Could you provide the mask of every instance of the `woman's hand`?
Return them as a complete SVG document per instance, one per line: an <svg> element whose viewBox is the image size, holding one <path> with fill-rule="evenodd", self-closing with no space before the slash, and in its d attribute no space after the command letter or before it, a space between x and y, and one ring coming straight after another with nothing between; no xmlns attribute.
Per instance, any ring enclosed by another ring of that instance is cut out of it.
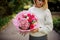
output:
<svg viewBox="0 0 60 40"><path fill-rule="evenodd" d="M37 31L40 29L37 28L30 31L33 33L39 32Z"/></svg>

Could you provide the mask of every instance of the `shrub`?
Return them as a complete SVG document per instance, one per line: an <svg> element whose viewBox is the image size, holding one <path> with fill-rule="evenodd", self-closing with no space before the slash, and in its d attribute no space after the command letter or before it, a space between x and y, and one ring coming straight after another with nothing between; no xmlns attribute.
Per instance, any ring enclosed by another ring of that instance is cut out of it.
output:
<svg viewBox="0 0 60 40"><path fill-rule="evenodd" d="M53 20L54 30L59 33L60 33L60 18L54 18Z"/></svg>
<svg viewBox="0 0 60 40"><path fill-rule="evenodd" d="M9 17L0 18L0 29L6 24L14 17L11 16L7 16Z"/></svg>

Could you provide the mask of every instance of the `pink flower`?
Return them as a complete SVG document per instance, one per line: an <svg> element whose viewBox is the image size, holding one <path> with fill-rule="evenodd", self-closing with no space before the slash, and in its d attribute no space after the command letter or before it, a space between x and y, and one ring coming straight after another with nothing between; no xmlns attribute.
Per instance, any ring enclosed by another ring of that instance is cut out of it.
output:
<svg viewBox="0 0 60 40"><path fill-rule="evenodd" d="M17 19L20 20L20 18Z"/></svg>
<svg viewBox="0 0 60 40"><path fill-rule="evenodd" d="M30 29L33 29L34 27L34 25L32 24L30 24Z"/></svg>
<svg viewBox="0 0 60 40"><path fill-rule="evenodd" d="M21 19L19 22L19 26L23 29L28 29L29 25L29 22L26 20L28 19L22 18Z"/></svg>

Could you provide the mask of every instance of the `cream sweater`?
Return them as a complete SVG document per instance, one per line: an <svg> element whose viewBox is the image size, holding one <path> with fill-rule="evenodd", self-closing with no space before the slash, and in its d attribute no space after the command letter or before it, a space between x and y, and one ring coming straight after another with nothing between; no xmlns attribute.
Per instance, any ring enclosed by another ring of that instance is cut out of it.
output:
<svg viewBox="0 0 60 40"><path fill-rule="evenodd" d="M34 14L38 17L38 21L39 31L35 33L30 33L30 35L37 37L46 35L47 34L51 31L52 31L53 27L53 23L51 13L49 9L44 10L41 8L37 8L33 6L34 7L29 8L29 10L27 10Z"/></svg>

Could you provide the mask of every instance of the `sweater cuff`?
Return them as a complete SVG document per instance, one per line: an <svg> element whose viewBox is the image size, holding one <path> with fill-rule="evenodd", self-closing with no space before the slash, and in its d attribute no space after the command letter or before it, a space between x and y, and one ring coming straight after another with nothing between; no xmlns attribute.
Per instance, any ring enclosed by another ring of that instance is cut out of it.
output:
<svg viewBox="0 0 60 40"><path fill-rule="evenodd" d="M45 34L47 34L51 31L45 26L40 26L39 28L39 32Z"/></svg>

